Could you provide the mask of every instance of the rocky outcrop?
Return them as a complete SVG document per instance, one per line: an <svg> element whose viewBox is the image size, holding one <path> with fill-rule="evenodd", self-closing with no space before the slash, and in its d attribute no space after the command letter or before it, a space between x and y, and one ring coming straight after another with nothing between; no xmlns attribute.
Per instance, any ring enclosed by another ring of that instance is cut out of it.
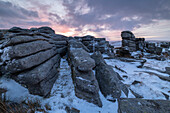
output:
<svg viewBox="0 0 170 113"><path fill-rule="evenodd" d="M166 72L165 70L165 72L170 75L170 67L165 67Z"/></svg>
<svg viewBox="0 0 170 113"><path fill-rule="evenodd" d="M69 63L70 63L72 71L72 77L75 87L75 92L76 96L82 99L87 100L87 101L95 104L101 107L102 105L101 101L99 97L99 89L97 81L95 78L94 74L92 70L95 66L95 61L91 58L89 54L84 48L83 44L74 40L71 40L67 43L69 43L68 52Z"/></svg>
<svg viewBox="0 0 170 113"><path fill-rule="evenodd" d="M131 57L131 54L128 47L126 46L124 47L119 48L121 49L116 50L116 56L119 57Z"/></svg>
<svg viewBox="0 0 170 113"><path fill-rule="evenodd" d="M161 42L160 46L163 48L169 48L170 46L170 42Z"/></svg>
<svg viewBox="0 0 170 113"><path fill-rule="evenodd" d="M144 43L145 39L143 38L135 38L134 34L130 31L123 31L121 32L122 42L122 47L128 47L129 51L133 51L142 50L143 51L145 47L145 41Z"/></svg>
<svg viewBox="0 0 170 113"><path fill-rule="evenodd" d="M83 43L90 51L90 52L101 51L99 52L104 53L110 55L114 55L113 49L114 47L110 45L108 41L107 42L105 38L96 38L92 36L88 35L87 36L81 37L75 37L73 38L77 39Z"/></svg>
<svg viewBox="0 0 170 113"><path fill-rule="evenodd" d="M95 61L96 65L95 70L95 75L99 85L101 91L105 97L110 96L114 99L116 98L120 98L121 94L121 93L125 93L126 96L128 96L128 94L129 90L127 88L120 80L119 74L115 72L111 66L107 65L102 56L100 52L96 52L91 56Z"/></svg>
<svg viewBox="0 0 170 113"><path fill-rule="evenodd" d="M146 45L146 51L150 53L155 53L156 46L155 43L151 43L147 42Z"/></svg>
<svg viewBox="0 0 170 113"><path fill-rule="evenodd" d="M119 106L118 113L126 113L124 112L129 113L169 113L170 109L170 101L162 100L148 100L136 98L133 99L131 98L122 99L124 98L120 99L119 98L118 104L119 102Z"/></svg>
<svg viewBox="0 0 170 113"><path fill-rule="evenodd" d="M170 48L170 44L169 42L165 42L153 43L145 41L145 38L135 38L134 34L130 31L123 31L121 32L122 42L122 47L117 50L116 52L116 56L121 57L129 57L133 58L133 55L132 57L131 53L136 51L147 52L155 56L153 58L150 54L150 56L147 56L157 60L164 60L166 56L167 57L168 57L170 53L168 50L169 46ZM143 56L144 55L140 56L143 57Z"/></svg>
<svg viewBox="0 0 170 113"><path fill-rule="evenodd" d="M28 89L31 94L39 95L45 97L49 95L52 87L54 83L58 76L58 73L57 68L59 68L60 60L61 56L63 56L67 51L67 40L65 36L61 41L62 36L55 37L55 41L53 35L57 36L52 28L46 27L27 29L22 29L17 27L13 27L4 33L1 41L0 51L0 66L1 74L12 78L21 84L25 85ZM59 39L58 41L56 40Z"/></svg>

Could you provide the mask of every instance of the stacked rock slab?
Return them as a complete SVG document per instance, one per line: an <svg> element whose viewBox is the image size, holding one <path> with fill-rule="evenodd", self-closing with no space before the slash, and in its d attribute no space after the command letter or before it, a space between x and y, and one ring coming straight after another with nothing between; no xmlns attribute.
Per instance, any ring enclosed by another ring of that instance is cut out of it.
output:
<svg viewBox="0 0 170 113"><path fill-rule="evenodd" d="M145 39L143 38L135 38L134 34L130 31L123 31L121 32L122 42L122 47L128 47L129 51L131 51L144 50L145 46Z"/></svg>
<svg viewBox="0 0 170 113"><path fill-rule="evenodd" d="M71 66L72 72L72 77L74 84L75 88L75 92L76 96L82 99L87 100L87 101L95 104L101 107L102 105L101 101L99 97L99 89L97 81L92 70L95 66L95 62L90 56L88 52L87 52L88 50L82 43L77 41L78 40L71 39L73 40L69 40L68 45L69 43L68 50L68 59Z"/></svg>
<svg viewBox="0 0 170 113"><path fill-rule="evenodd" d="M54 82L57 78L58 74L57 68L59 67L61 55L66 54L67 48L67 41L68 40L64 39L61 41L57 41L52 38L52 36L55 36L54 32L55 31L48 27L37 28L31 29L23 29L16 27L10 29L5 33L3 35L3 40L0 45L0 49L1 53L0 55L1 67L0 67L2 75L4 75L8 76L12 78L18 82L26 86L31 94L39 95L45 97L49 95Z"/></svg>
<svg viewBox="0 0 170 113"><path fill-rule="evenodd" d="M169 48L170 46L170 42L161 42L160 46L163 48Z"/></svg>
<svg viewBox="0 0 170 113"><path fill-rule="evenodd" d="M124 98L120 99L118 103L119 103L118 113L169 113L170 109L170 101L164 100L148 100L136 98L125 98L123 99Z"/></svg>
<svg viewBox="0 0 170 113"><path fill-rule="evenodd" d="M102 53L109 54L113 53L113 48L115 48L108 43L110 42L105 40L107 39L103 38L96 38L92 36L88 35L87 36L81 37L75 37L73 38L77 39L83 43L90 51L91 52L100 51Z"/></svg>
<svg viewBox="0 0 170 113"><path fill-rule="evenodd" d="M129 91L125 85L120 81L120 77L121 78L119 74L115 72L111 66L107 65L103 58L101 53L100 52L96 52L91 56L95 61L96 65L95 70L95 75L99 85L101 91L105 97L110 96L111 96L113 100L117 98L120 98L121 94L121 93L125 93L126 96L128 96Z"/></svg>
<svg viewBox="0 0 170 113"><path fill-rule="evenodd" d="M146 42L146 51L149 53L155 53L156 51L156 47L155 43Z"/></svg>

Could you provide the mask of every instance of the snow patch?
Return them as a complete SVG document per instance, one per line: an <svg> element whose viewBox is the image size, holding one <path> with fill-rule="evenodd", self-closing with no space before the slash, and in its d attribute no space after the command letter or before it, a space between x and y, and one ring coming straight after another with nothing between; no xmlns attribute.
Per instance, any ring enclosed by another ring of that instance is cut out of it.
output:
<svg viewBox="0 0 170 113"><path fill-rule="evenodd" d="M6 47L5 49L4 47L3 54L1 55L1 59L4 63L4 61L10 60L9 53L9 52L11 48L12 47Z"/></svg>

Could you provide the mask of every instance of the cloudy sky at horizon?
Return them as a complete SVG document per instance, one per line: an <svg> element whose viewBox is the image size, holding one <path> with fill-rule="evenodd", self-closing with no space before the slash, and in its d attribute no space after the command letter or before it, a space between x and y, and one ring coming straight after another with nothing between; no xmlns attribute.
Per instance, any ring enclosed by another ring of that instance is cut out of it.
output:
<svg viewBox="0 0 170 113"><path fill-rule="evenodd" d="M7 29L16 26L24 28L47 26L52 27L56 33L61 34L68 36L75 36L92 35L96 37L104 37L111 41L112 40L121 40L120 35L121 31L125 30L129 30L133 32L136 37L143 37L149 40L163 40L170 41L170 0L0 0L0 29Z"/></svg>

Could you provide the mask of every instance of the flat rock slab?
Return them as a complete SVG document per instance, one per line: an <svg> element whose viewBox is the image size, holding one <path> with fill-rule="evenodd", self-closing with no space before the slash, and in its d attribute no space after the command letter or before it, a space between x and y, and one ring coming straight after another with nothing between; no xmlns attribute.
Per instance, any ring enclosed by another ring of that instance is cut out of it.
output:
<svg viewBox="0 0 170 113"><path fill-rule="evenodd" d="M51 48L55 46L51 44L50 44L46 41L39 40L41 41L36 41L32 42L19 44L14 46L9 46L7 50L5 51L4 51L3 55L4 57L8 55L9 58L11 59L15 58L22 57L36 53L40 51L43 51Z"/></svg>
<svg viewBox="0 0 170 113"><path fill-rule="evenodd" d="M119 99L118 102L119 104L118 113L169 113L170 111L170 101L166 100L148 100L142 99L132 98L134 99L130 98L121 98L123 99Z"/></svg>
<svg viewBox="0 0 170 113"><path fill-rule="evenodd" d="M77 70L83 71L87 71L92 70L93 67L95 67L95 62L91 57L90 59L90 55L83 49L71 49L70 52L70 57L72 58L72 62L75 67L79 69Z"/></svg>
<svg viewBox="0 0 170 113"><path fill-rule="evenodd" d="M95 66L95 61L91 58L89 54L85 49L84 47L85 47L82 43L75 40L70 40L68 43L69 47L68 48L68 59L71 66L72 72L72 78L74 83L75 89L75 95L79 98L83 99L89 102L97 105L100 107L102 107L102 104L99 95L99 89L97 81L92 70Z"/></svg>
<svg viewBox="0 0 170 113"><path fill-rule="evenodd" d="M31 85L36 84L48 77L50 74L51 72L52 74L52 70L54 67L55 65L55 68L59 67L60 61L60 56L59 54L55 56L49 60L33 69L27 72L28 71L18 74L20 75L15 76L14 80L15 79L17 81L22 84L29 84Z"/></svg>
<svg viewBox="0 0 170 113"><path fill-rule="evenodd" d="M68 41L69 47L70 49L75 48L81 48L87 51L88 53L90 51L85 45L80 42L76 40L70 40Z"/></svg>
<svg viewBox="0 0 170 113"><path fill-rule="evenodd" d="M48 39L42 36L35 36L21 35L17 35L19 36L15 36L10 38L5 38L5 40L3 46L4 47L10 46L13 45L11 46L18 44L30 42L38 40L46 40L47 41L51 39Z"/></svg>
<svg viewBox="0 0 170 113"><path fill-rule="evenodd" d="M22 71L33 67L34 66L36 66L40 64L49 59L57 53L56 49L55 48L45 51L37 53L38 54L30 55L30 56L19 59L18 60L14 59L13 60L8 62L5 68L6 70L7 71L11 73L14 73Z"/></svg>
<svg viewBox="0 0 170 113"><path fill-rule="evenodd" d="M129 91L125 85L121 82L119 78L120 78L118 73L115 72L111 66L107 65L103 58L101 53L100 52L96 52L91 56L95 61L96 65L95 70L95 75L99 85L101 91L105 97L110 96L114 99L115 98L120 98L121 94L121 90L122 91L126 94L127 97L129 92Z"/></svg>

